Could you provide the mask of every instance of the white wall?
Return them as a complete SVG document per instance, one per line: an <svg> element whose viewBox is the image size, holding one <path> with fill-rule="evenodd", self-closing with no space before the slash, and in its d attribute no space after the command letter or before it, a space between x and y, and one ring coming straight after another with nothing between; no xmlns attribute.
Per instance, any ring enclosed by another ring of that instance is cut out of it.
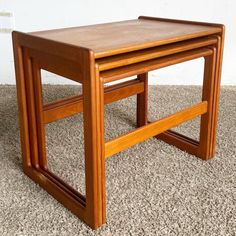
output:
<svg viewBox="0 0 236 236"><path fill-rule="evenodd" d="M226 85L236 85L236 27L236 0L200 0L196 1L182 0L175 1L165 0L117 0L119 1L103 0L96 1L90 0L0 0L0 10L13 12L15 16L15 29L23 32L41 30L64 27L84 25L98 23L136 18L140 15L146 15L162 17L203 21L216 22L222 23L226 25L226 35L224 59L222 79L222 84ZM167 84L199 84L202 82L199 74L202 70L202 63L198 60L185 63L182 67L178 65L171 68L167 68L156 71L150 73L150 83ZM11 39L11 35L0 33L0 84L15 84ZM56 83L57 79L48 75L50 78L49 82Z"/></svg>

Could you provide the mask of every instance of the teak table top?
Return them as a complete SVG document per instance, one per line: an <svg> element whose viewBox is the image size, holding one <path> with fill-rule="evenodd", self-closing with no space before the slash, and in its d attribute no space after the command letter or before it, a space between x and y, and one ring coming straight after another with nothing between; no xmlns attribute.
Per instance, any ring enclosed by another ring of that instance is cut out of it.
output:
<svg viewBox="0 0 236 236"><path fill-rule="evenodd" d="M95 53L95 58L99 58L132 51L166 44L196 38L221 32L220 28L214 25L192 22L177 22L159 19L154 19L146 17L140 17L139 19L117 22L93 25L69 28L35 32L30 33L30 34L44 38L77 46L91 49Z"/></svg>

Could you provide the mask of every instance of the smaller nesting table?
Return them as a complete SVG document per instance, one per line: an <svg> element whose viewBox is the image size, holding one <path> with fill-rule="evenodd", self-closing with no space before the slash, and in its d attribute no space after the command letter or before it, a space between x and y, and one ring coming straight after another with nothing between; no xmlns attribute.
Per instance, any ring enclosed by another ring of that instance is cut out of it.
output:
<svg viewBox="0 0 236 236"><path fill-rule="evenodd" d="M23 163L23 168L25 173L93 229L97 228L106 222L105 160L115 154L151 137L160 139L202 159L207 160L213 157L215 152L217 118L224 37L224 26L220 24L203 23L141 16L134 20L71 28L61 29L31 33L13 32L13 40L19 112ZM147 122L148 72L154 70L179 63L195 59L201 57L205 59L204 74L202 92L202 102L164 118L153 122ZM85 197L79 193L49 170L47 163L45 141L45 124L79 113L83 111L84 123L85 165L86 193ZM112 140L104 141L104 105L137 94L137 129ZM40 69L42 69L55 73L82 84L83 91L81 95L71 97L43 105ZM169 129L198 116L201 116L199 140L195 140L177 133ZM103 88L104 84L122 79L136 74L136 79Z"/></svg>

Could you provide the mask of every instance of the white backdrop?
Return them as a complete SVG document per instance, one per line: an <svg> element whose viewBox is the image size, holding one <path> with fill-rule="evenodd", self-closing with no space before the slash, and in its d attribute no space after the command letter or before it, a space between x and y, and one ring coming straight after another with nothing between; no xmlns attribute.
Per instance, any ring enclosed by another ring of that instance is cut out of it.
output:
<svg viewBox="0 0 236 236"><path fill-rule="evenodd" d="M140 15L147 15L161 17L205 21L222 23L226 25L226 36L224 58L222 80L222 84L227 85L236 85L236 0L200 0L196 1L182 0L175 1L165 0L121 0L117 1L105 0L37 0L0 0L0 11L4 10L10 12L14 12L15 22L15 29L24 32L83 25L130 19L136 18ZM150 84L201 84L202 61L197 60L174 66L156 71L150 72ZM15 84L11 38L12 35L0 33L0 84ZM47 73L45 82L58 83L57 77ZM68 83L68 80L59 80L60 83Z"/></svg>

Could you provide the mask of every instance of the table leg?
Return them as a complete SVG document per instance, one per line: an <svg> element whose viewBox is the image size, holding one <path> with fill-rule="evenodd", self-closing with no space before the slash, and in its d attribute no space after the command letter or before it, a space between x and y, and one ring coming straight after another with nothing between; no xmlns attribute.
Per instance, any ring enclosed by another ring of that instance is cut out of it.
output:
<svg viewBox="0 0 236 236"><path fill-rule="evenodd" d="M215 119L215 115L214 110L217 105L214 100L214 94L216 94L216 92L217 86L216 86L218 75L217 77L216 68L216 48L212 48L213 52L214 52L211 56L205 57L204 77L203 86L202 96L202 100L208 102L208 106L207 113L206 113L201 116L200 133L199 147L198 156L204 160L207 160L213 157L212 148L212 144L214 133L215 128L213 124Z"/></svg>
<svg viewBox="0 0 236 236"><path fill-rule="evenodd" d="M144 82L144 91L141 93L137 94L137 127L140 127L146 125L148 121L148 73L142 73L144 74L140 74L137 76L140 81L143 82Z"/></svg>
<svg viewBox="0 0 236 236"><path fill-rule="evenodd" d="M216 71L215 78L216 76L215 90L214 88L215 93L213 97L214 102L213 100L214 108L213 106L214 119L212 123L213 130L212 135L212 140L211 155L213 156L215 155L216 139L217 129L218 111L219 104L220 90L221 73L222 67L223 48L224 40L224 27L222 27L222 35L215 36L217 40L217 44L216 51L217 49L216 66Z"/></svg>
<svg viewBox="0 0 236 236"><path fill-rule="evenodd" d="M85 220L91 228L95 229L105 223L106 215L105 190L105 169L104 146L104 88L103 81L100 80L98 71L97 69L95 73L91 72L93 69L92 68L88 71L86 71L83 87L84 126L85 159L85 167L86 189L86 213Z"/></svg>
<svg viewBox="0 0 236 236"><path fill-rule="evenodd" d="M31 156L30 143L28 118L27 97L26 90L27 92L25 81L24 61L23 50L20 46L18 40L19 42L17 35L13 35L13 42L14 52L15 64L17 92L18 109L19 117L20 131L21 141L22 159L24 171L31 167Z"/></svg>

